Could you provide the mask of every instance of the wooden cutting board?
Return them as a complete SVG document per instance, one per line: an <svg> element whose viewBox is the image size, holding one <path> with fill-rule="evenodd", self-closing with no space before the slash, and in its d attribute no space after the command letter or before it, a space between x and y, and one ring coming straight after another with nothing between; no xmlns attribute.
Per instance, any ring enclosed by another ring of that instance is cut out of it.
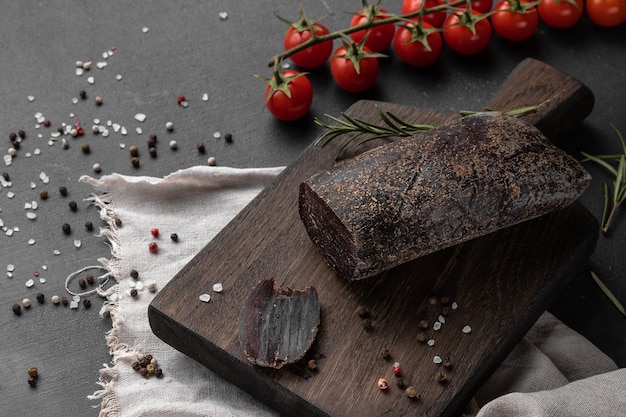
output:
<svg viewBox="0 0 626 417"><path fill-rule="evenodd" d="M374 278L352 283L333 275L307 236L297 212L298 184L309 176L334 164L341 137L324 149L310 147L191 260L155 298L149 308L150 326L159 338L287 416L361 416L457 416L475 392L504 359L594 249L599 224L579 203L542 217L415 260ZM314 286L318 290L322 319L317 339L305 360L276 371L254 366L245 358L238 339L238 321L245 299L261 280L274 277L277 286L298 289ZM575 126L589 114L593 106L593 94L578 81L536 60L524 60L513 72L488 107L499 110L540 103L540 111L523 117L556 139L564 127ZM458 114L361 100L347 110L348 115L375 122L376 105L414 123L442 124ZM396 383L392 364L399 361L404 384L416 387L422 399L412 401ZM206 304L197 299L219 281L225 289ZM355 311L360 305L369 309L372 327L365 329ZM434 345L419 341L421 319L431 324L425 335ZM439 331L431 327L442 312L448 312ZM390 388L383 392L376 386L379 378L387 378ZM435 356L451 360L449 369L433 362ZM430 300L448 298L447 311ZM314 372L307 367L308 359L316 359L318 367ZM437 373L446 371L446 382L437 382ZM381 358L380 352L384 347L390 351L390 359ZM348 153L362 152L365 148L351 148ZM466 326L472 327L468 334L461 330Z"/></svg>

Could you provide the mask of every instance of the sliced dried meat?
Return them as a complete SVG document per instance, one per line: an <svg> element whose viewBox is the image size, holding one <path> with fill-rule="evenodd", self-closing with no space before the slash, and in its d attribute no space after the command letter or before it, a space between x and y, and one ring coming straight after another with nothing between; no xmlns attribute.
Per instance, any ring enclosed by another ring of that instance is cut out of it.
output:
<svg viewBox="0 0 626 417"><path fill-rule="evenodd" d="M246 302L240 318L239 329L239 337L241 345L248 360L256 365L278 369L286 365L302 359L314 341L320 324L320 307L316 291L313 287L302 290L275 288L274 279L268 279L261 282L250 294Z"/></svg>
<svg viewBox="0 0 626 417"><path fill-rule="evenodd" d="M427 254L551 212L574 202L589 184L591 177L575 159L556 147L536 128L518 119L495 112L487 112L461 118L428 132L378 147L341 163L326 171L313 176L299 186L299 213L309 236L330 266L343 276L351 280L366 278Z"/></svg>

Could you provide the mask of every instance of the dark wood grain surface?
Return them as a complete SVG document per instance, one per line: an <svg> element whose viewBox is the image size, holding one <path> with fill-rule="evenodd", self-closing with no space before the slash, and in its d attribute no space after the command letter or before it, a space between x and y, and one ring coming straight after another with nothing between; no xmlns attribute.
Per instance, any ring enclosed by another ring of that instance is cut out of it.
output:
<svg viewBox="0 0 626 417"><path fill-rule="evenodd" d="M300 181L333 164L340 142L321 149L310 147L201 251L157 296L149 308L150 325L157 336L284 414L295 416L453 416L461 410L474 392L513 347L594 249L599 225L578 202L557 212L412 261L371 279L353 283L339 278L327 267L308 238L297 214L297 192ZM303 363L277 371L252 366L246 359L237 338L238 320L245 299L260 280L274 278L278 286L301 289L311 285L317 289L322 310L322 322L317 339L307 359L316 358L320 369L311 373ZM551 126L550 121L580 122L593 108L593 97L589 90L564 74L532 59L522 62L489 105L497 110L538 103L549 103L530 117L533 123ZM346 111L350 116L374 121L376 104L412 122L440 124L458 115L384 103L360 101ZM419 320L436 321L442 308L429 304L430 297L447 297L459 306L450 312L440 330L429 329L427 336L435 341L432 347L419 341ZM197 294L218 275L224 286L224 297L211 304L194 303ZM392 362L400 362L405 383L416 387L423 399L411 402L402 389L395 386ZM435 380L441 367L433 363L434 356L449 357L453 364L443 385ZM354 310L363 304L371 313L372 329L365 329ZM382 377L390 381L390 389L381 393L375 382ZM393 358L386 362L379 356L380 348L388 348ZM472 330L468 335L461 331L467 324Z"/></svg>

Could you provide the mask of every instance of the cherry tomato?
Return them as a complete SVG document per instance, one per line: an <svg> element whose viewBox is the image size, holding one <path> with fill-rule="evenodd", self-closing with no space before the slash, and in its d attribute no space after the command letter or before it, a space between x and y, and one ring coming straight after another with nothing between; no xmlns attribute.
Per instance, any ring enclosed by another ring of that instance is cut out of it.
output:
<svg viewBox="0 0 626 417"><path fill-rule="evenodd" d="M367 33L368 35L364 45L374 52L379 52L384 50L391 44L395 30L395 24L386 24L384 25L378 26L365 30L361 30L350 34L350 38L356 43L360 42ZM370 4L371 9L362 8L351 20L350 27L352 27L369 22L370 13L374 14L373 20L381 20L386 18L387 10Z"/></svg>
<svg viewBox="0 0 626 417"><path fill-rule="evenodd" d="M304 74L293 70L285 70L281 75L281 80L276 81L276 75L271 79L276 85L271 82L267 84L265 92L266 108L277 118L284 121L292 121L303 117L309 110L312 104L313 90L311 83Z"/></svg>
<svg viewBox="0 0 626 417"><path fill-rule="evenodd" d="M333 48L333 42L329 40L310 47L289 57L294 63L300 67L310 69L322 66L329 58ZM296 27L290 26L285 35L284 40L284 46L285 50L291 49L309 40L312 36L311 29L306 29L300 30ZM312 26L316 35L321 36L329 33L329 30L324 26L318 23L313 23Z"/></svg>
<svg viewBox="0 0 626 417"><path fill-rule="evenodd" d="M377 57L367 56L371 51L368 47L364 46L359 47L363 53L357 53L357 58L359 67L358 72L350 56L355 56L354 51L348 51L345 45L338 48L331 59L330 64L330 68L331 74L336 83L343 89L353 93L362 92L372 87L376 82L379 72L379 65Z"/></svg>
<svg viewBox="0 0 626 417"><path fill-rule="evenodd" d="M533 0L521 0L519 4L512 0L501 0L495 5L491 19L492 26L497 35L509 41L522 41L531 37L534 33L538 25L539 20L536 7L532 7L524 8L523 4L531 2Z"/></svg>
<svg viewBox="0 0 626 417"><path fill-rule="evenodd" d="M583 0L542 0L538 7L539 16L543 22L549 26L556 28L567 28L572 26L579 21L583 13Z"/></svg>
<svg viewBox="0 0 626 417"><path fill-rule="evenodd" d="M476 1L471 1L471 6L472 10L479 13L480 14L485 14L490 12L492 8L493 2L493 0L474 0ZM458 6L455 6L460 9L466 9L466 4L462 4Z"/></svg>
<svg viewBox="0 0 626 417"><path fill-rule="evenodd" d="M453 51L463 55L471 55L476 54L487 48L491 39L492 31L491 25L487 18L481 18L475 21L475 33L463 23L466 18L466 14L456 12L449 14L444 23L443 30L444 28L443 36L446 43ZM479 13L472 9L471 15L474 20Z"/></svg>
<svg viewBox="0 0 626 417"><path fill-rule="evenodd" d="M434 27L440 28L443 24L446 17L446 10L441 10L443 11L433 13L423 14L423 22L426 22L430 24ZM407 14L418 11L422 6L423 0L404 0L402 4L401 13L403 14ZM446 4L446 0L425 0L425 10L436 6L441 6Z"/></svg>
<svg viewBox="0 0 626 417"><path fill-rule="evenodd" d="M443 43L441 38L441 34L437 31L429 31L434 28L430 23L422 22L422 29L428 31L425 36L429 49L418 39L412 39L412 34L411 30L415 30L415 24L409 23L399 26L394 37L393 44L396 55L404 62L412 66L419 67L427 66L433 63L439 56L441 52Z"/></svg>
<svg viewBox="0 0 626 417"><path fill-rule="evenodd" d="M590 19L594 24L605 27L610 27L617 26L626 21L626 0L587 0L586 5L586 10Z"/></svg>

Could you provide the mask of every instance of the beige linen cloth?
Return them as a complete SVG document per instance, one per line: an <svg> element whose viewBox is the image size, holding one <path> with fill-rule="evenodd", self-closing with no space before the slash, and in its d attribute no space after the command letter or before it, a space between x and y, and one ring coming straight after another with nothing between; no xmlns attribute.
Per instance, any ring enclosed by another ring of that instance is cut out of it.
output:
<svg viewBox="0 0 626 417"><path fill-rule="evenodd" d="M163 178L109 175L96 179L86 176L80 179L96 189L90 199L98 208L109 226L100 231L110 242L112 258L98 260L116 279L115 285L100 293L107 298L100 314L111 317L112 328L105 337L113 358L112 365L104 364L98 382L102 387L89 397L100 402L100 417L124 417L155 416L190 417L277 416L277 413L166 344L152 334L147 317L147 308L155 294L141 287L136 298L130 296L131 286L137 282L146 283L152 279L160 289L223 227L250 201L281 172L283 168L246 169L202 166L181 170ZM616 364L584 338L565 326L549 313L545 313L468 405L467 414L482 417L560 417L571 416L590 417L626 416L626 369L617 369ZM163 378L144 378L131 368L139 353L152 354L165 374ZM148 246L154 240L160 245L158 254L149 253ZM129 276L132 269L139 271L139 282ZM150 233L152 228L159 228L160 236L155 239ZM170 233L178 233L178 243L170 239ZM115 218L122 221L121 226L116 225Z"/></svg>

